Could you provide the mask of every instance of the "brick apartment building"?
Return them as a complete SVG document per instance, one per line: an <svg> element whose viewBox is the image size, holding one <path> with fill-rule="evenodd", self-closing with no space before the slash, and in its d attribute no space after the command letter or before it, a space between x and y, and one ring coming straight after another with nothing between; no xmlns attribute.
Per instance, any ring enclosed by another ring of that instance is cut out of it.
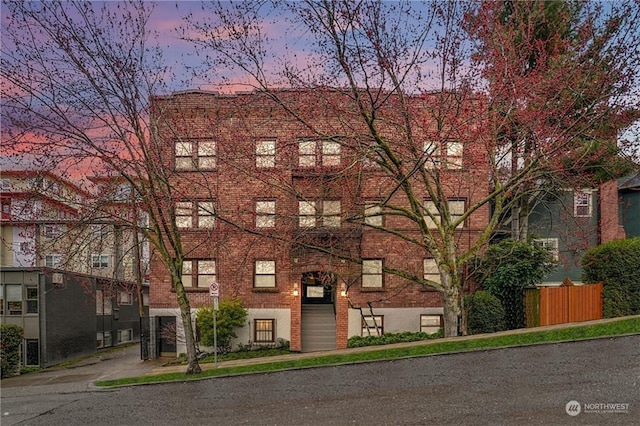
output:
<svg viewBox="0 0 640 426"><path fill-rule="evenodd" d="M226 95L198 91L182 92L154 99L153 107L159 127L159 157L170 175L174 196L176 223L180 229L186 256L183 279L193 310L213 304L208 289L211 282L219 283L221 299L239 297L249 312L248 324L240 330L235 343L269 344L280 339L290 340L291 350L304 351L344 348L350 336L407 331L437 332L442 326L442 299L439 293L383 270L382 266L401 269L419 276L440 279L434 262L409 243L387 231L396 230L408 236L420 237L402 217L383 214L385 202L403 203L402 194L391 190L396 183L371 160L366 130L353 114L349 99L335 92L291 91L280 92L281 105L265 94L255 92ZM422 167L442 167L443 190L453 214L462 214L467 204L487 195L486 179L470 154L474 144L453 139L446 144L430 147L430 134L437 128L428 116L429 96L411 98L416 111L424 111L424 117L418 116L420 134L412 135L419 145L419 157L426 149L433 154ZM158 327L175 322L180 329L180 317L170 276L164 264L154 255L150 268L150 317L156 317ZM479 231L486 229L488 208L470 215L458 232L458 245L467 246L474 242ZM159 352L185 352L178 342L164 341ZM407 161L415 161L415 152L407 148ZM391 140L396 129L390 125L386 130ZM424 192L425 209L430 201Z"/></svg>

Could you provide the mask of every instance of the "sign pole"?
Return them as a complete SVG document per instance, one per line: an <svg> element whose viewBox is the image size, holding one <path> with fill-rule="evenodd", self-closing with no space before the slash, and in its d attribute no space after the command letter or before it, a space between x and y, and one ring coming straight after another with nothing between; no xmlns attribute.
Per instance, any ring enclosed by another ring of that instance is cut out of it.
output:
<svg viewBox="0 0 640 426"><path fill-rule="evenodd" d="M209 287L210 294L213 298L213 321L214 343L214 368L217 368L217 353L218 349L217 340L217 329L216 318L218 309L219 295L219 284L216 282L212 282Z"/></svg>

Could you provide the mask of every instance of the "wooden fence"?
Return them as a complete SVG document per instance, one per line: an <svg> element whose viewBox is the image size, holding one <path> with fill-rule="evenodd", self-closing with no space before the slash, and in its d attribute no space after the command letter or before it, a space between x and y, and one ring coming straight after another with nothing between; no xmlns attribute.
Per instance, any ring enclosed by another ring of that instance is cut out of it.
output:
<svg viewBox="0 0 640 426"><path fill-rule="evenodd" d="M524 295L525 304L526 326L531 327L599 319L603 318L602 293L603 283L578 286L568 285L557 287L541 287L526 289Z"/></svg>

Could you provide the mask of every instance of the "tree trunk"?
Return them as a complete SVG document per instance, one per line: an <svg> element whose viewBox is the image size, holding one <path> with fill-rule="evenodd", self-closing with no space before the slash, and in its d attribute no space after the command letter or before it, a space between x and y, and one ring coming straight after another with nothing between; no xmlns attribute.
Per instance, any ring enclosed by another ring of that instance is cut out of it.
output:
<svg viewBox="0 0 640 426"><path fill-rule="evenodd" d="M443 297L444 311L444 337L451 337L458 336L458 327L460 307L459 298L459 290L457 286L453 284L449 284L442 293ZM449 278L450 282L451 278Z"/></svg>
<svg viewBox="0 0 640 426"><path fill-rule="evenodd" d="M201 372L201 368L198 361L191 313L190 304L181 279L173 277L175 285L176 295L180 311L185 336L185 340L187 355L187 367L186 374L196 374Z"/></svg>

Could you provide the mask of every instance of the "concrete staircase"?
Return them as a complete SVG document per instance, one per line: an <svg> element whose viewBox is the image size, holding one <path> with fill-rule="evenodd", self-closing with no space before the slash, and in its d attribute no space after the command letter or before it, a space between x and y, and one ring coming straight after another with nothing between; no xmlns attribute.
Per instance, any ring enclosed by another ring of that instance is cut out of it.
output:
<svg viewBox="0 0 640 426"><path fill-rule="evenodd" d="M302 352L310 352L326 350L336 350L336 323L334 311L334 306L331 304L308 304L302 306Z"/></svg>

